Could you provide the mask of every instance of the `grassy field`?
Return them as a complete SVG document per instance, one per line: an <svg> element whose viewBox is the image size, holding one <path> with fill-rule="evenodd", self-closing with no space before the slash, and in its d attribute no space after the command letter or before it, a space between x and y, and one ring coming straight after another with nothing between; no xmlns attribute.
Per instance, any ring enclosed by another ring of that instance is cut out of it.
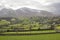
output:
<svg viewBox="0 0 60 40"><path fill-rule="evenodd" d="M0 36L0 40L60 40L60 33L55 33L57 34L46 34L34 35L27 35L19 36L21 35L17 36Z"/></svg>
<svg viewBox="0 0 60 40"><path fill-rule="evenodd" d="M36 35L43 34L54 33L57 31L53 30L46 30L44 31L31 31L19 32L6 32L0 33L1 36L1 34L4 35L2 34L7 35L34 35L38 34Z"/></svg>

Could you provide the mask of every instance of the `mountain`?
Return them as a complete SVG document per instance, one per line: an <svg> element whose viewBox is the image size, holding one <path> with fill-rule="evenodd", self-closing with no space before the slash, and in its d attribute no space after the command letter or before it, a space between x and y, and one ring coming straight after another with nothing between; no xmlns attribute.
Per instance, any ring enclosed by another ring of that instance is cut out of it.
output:
<svg viewBox="0 0 60 40"><path fill-rule="evenodd" d="M49 5L47 5L48 10L50 7L50 11L51 11L57 15L58 16L60 16L60 2L56 2L58 3L53 3Z"/></svg>
<svg viewBox="0 0 60 40"><path fill-rule="evenodd" d="M23 17L27 17L38 16L48 16L46 17L51 16L49 17L54 16L55 16L53 13L43 10L32 9L30 8L24 7L16 10L3 8L4 9L0 10L0 17L16 17L17 18L23 16Z"/></svg>
<svg viewBox="0 0 60 40"><path fill-rule="evenodd" d="M0 17L17 17L18 16L16 12L14 11L16 10L4 8L1 10L0 11Z"/></svg>
<svg viewBox="0 0 60 40"><path fill-rule="evenodd" d="M60 3L55 3L51 5L55 8L54 13L55 13L60 16Z"/></svg>
<svg viewBox="0 0 60 40"><path fill-rule="evenodd" d="M32 9L24 7L25 8L21 8L15 11L20 15L25 16L30 16L28 17L35 16L53 16L53 13L47 11L41 10Z"/></svg>

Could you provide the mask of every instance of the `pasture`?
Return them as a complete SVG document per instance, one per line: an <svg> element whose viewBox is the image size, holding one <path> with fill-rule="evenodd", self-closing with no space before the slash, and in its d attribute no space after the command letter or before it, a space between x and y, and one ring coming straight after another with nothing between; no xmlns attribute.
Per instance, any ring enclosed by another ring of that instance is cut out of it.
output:
<svg viewBox="0 0 60 40"><path fill-rule="evenodd" d="M17 36L18 35L12 36L14 35L6 36L8 35L4 36L0 36L0 40L60 40L60 33L56 33L54 34L45 34L33 35L23 35L19 36L21 35Z"/></svg>

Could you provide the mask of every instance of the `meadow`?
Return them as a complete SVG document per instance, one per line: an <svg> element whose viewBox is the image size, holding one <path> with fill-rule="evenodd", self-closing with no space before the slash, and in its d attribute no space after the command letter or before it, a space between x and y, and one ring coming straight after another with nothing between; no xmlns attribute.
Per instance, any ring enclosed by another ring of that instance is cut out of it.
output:
<svg viewBox="0 0 60 40"><path fill-rule="evenodd" d="M10 36L12 35L8 36L0 36L0 40L60 40L60 33L55 33L57 34L47 34L35 35L23 35L19 36L21 35L17 36Z"/></svg>

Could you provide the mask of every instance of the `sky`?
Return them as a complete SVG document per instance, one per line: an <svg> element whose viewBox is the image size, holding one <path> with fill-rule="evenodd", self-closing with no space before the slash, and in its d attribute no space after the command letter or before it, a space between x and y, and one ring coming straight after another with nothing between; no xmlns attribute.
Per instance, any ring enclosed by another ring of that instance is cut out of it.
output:
<svg viewBox="0 0 60 40"><path fill-rule="evenodd" d="M60 2L60 0L0 0L0 9L6 7L6 8L10 8L15 9L15 10L20 8L23 7L27 7L35 9L48 10L50 11L51 9L54 10L55 10L55 7L50 6L51 4Z"/></svg>

